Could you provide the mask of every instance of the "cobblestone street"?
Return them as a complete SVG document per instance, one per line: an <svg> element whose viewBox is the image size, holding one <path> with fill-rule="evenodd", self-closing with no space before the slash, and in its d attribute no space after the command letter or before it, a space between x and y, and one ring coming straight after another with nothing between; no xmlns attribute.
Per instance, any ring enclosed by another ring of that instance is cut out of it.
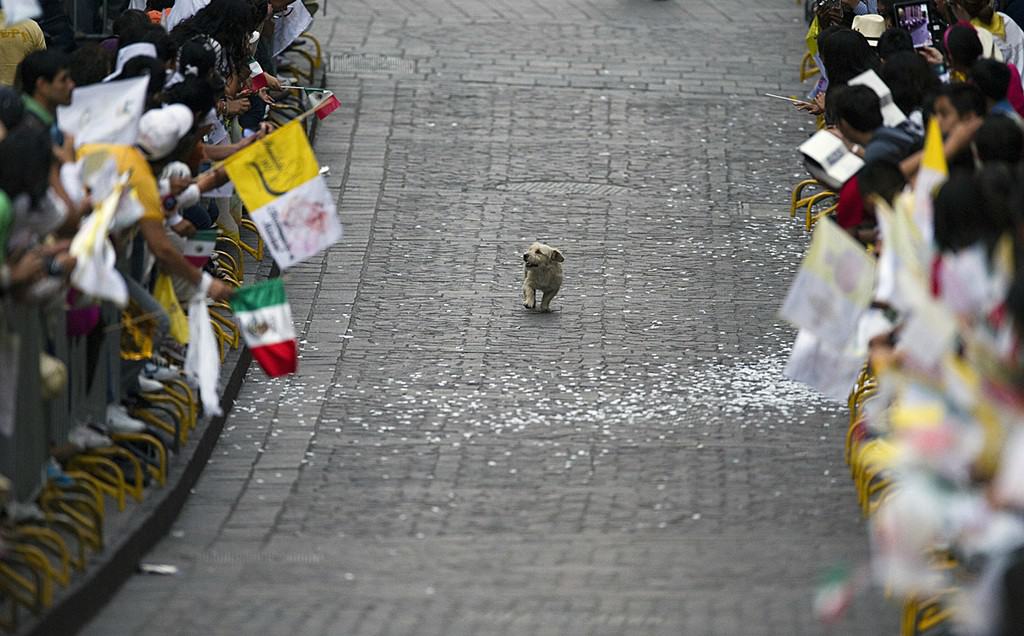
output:
<svg viewBox="0 0 1024 636"><path fill-rule="evenodd" d="M819 577L835 563L867 560L866 533L842 456L847 412L781 377L793 332L775 315L807 243L802 224L787 217L789 190L802 175L796 148L814 122L762 93L797 94L805 24L794 0L338 0L316 19L332 87L343 106L321 124L315 148L337 193L346 237L334 249L288 271L285 279L302 350L298 374L271 381L253 364L215 452L173 530L145 560L179 566L178 576L135 576L82 632L90 636L163 635L702 635L895 634L898 610L874 592L860 593L846 619L827 630L810 608ZM521 307L522 251L536 239L561 249L567 277L549 315Z"/></svg>

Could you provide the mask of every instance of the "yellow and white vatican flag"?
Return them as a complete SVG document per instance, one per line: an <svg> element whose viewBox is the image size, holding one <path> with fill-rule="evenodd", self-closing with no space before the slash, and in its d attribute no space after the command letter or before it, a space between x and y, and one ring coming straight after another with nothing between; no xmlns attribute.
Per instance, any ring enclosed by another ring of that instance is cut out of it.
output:
<svg viewBox="0 0 1024 636"><path fill-rule="evenodd" d="M803 262L780 310L782 318L837 350L847 345L855 333L860 317L870 304L876 275L874 259L866 254L864 248L830 219L824 219L818 223Z"/></svg>
<svg viewBox="0 0 1024 636"><path fill-rule="evenodd" d="M929 245L925 243L919 228L913 218L915 211L913 193L903 193L896 198L895 209L880 200L876 206L876 215L881 236L882 249L877 264L878 277L874 299L889 304L900 310L910 310L908 287L927 289L929 278Z"/></svg>
<svg viewBox="0 0 1024 636"><path fill-rule="evenodd" d="M122 176L120 181L116 183L110 193L82 223L69 248L69 253L77 259L70 278L72 285L84 293L93 297L110 301L120 307L127 305L128 295L126 283L120 273L115 268L116 254L108 235L121 199L126 178Z"/></svg>
<svg viewBox="0 0 1024 636"><path fill-rule="evenodd" d="M937 120L933 117L929 123L924 148L923 158L914 187L914 202L913 219L927 247L932 245L934 222L934 210L933 201L938 188L948 179L948 168L944 153L942 136Z"/></svg>
<svg viewBox="0 0 1024 636"><path fill-rule="evenodd" d="M224 166L240 198L247 208L274 260L282 270L311 257L338 241L343 236L333 197L319 171L319 166L300 121L296 120L230 157Z"/></svg>

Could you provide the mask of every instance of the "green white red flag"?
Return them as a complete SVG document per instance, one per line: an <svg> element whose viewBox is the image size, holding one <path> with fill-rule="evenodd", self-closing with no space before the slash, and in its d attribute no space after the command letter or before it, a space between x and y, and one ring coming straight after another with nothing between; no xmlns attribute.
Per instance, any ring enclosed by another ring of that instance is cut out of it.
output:
<svg viewBox="0 0 1024 636"><path fill-rule="evenodd" d="M187 240L183 250L183 254L190 264L196 267L201 268L205 265L212 255L215 248L217 237L217 230L212 229L198 231L191 237Z"/></svg>
<svg viewBox="0 0 1024 636"><path fill-rule="evenodd" d="M251 60L249 64L251 83L252 81L252 90L257 91L268 86L268 84L265 73L258 62L255 60Z"/></svg>
<svg viewBox="0 0 1024 636"><path fill-rule="evenodd" d="M279 277L238 289L231 299L232 308L239 323L246 343L255 359L270 377L276 377L295 372L297 368L297 343L290 308L285 293L283 282Z"/></svg>
<svg viewBox="0 0 1024 636"><path fill-rule="evenodd" d="M323 120L330 114L339 108L341 104L337 97L330 91L325 91L322 93L310 93L310 99L314 102L315 114L319 120Z"/></svg>

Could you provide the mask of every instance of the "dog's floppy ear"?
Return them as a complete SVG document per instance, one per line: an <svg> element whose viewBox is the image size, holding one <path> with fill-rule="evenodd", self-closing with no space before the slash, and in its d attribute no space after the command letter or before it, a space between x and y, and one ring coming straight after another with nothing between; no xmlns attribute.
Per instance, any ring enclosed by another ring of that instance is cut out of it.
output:
<svg viewBox="0 0 1024 636"><path fill-rule="evenodd" d="M551 257L555 262L564 262L564 258L560 251L553 249Z"/></svg>

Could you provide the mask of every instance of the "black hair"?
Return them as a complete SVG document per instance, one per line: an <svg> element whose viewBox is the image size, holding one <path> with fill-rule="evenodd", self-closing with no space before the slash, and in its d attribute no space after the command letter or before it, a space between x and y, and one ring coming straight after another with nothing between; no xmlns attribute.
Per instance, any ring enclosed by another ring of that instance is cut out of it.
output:
<svg viewBox="0 0 1024 636"><path fill-rule="evenodd" d="M991 0L958 0L956 4L965 10L972 19L977 18L984 23L987 24L991 22L994 16L994 10Z"/></svg>
<svg viewBox="0 0 1024 636"><path fill-rule="evenodd" d="M209 40L205 37L198 37L183 41L179 47L178 58L178 71L184 73L184 67L188 65L196 68L198 76L204 76L216 69L217 54Z"/></svg>
<svg viewBox="0 0 1024 636"><path fill-rule="evenodd" d="M19 124L24 114L24 103L16 90L7 86L0 86L0 122L9 131Z"/></svg>
<svg viewBox="0 0 1024 636"><path fill-rule="evenodd" d="M934 241L940 251L951 251L955 252L970 246L985 238L987 234L979 209L984 206L982 190L972 175L967 173L954 173L940 188L934 201Z"/></svg>
<svg viewBox="0 0 1024 636"><path fill-rule="evenodd" d="M69 62L69 72L76 86L84 86L99 83L110 73L112 66L112 58L110 52L105 49L97 43L87 43L72 53Z"/></svg>
<svg viewBox="0 0 1024 636"><path fill-rule="evenodd" d="M177 55L177 45L163 28L148 21L144 24L138 25L132 25L125 30L119 39L117 46L121 49L131 44L142 43L149 43L154 45L157 53L157 57L161 62L166 63L174 61Z"/></svg>
<svg viewBox="0 0 1024 636"><path fill-rule="evenodd" d="M883 60L887 60L893 55L900 52L908 52L915 53L912 36L906 30L899 28L890 28L883 32L879 39L876 49L878 56Z"/></svg>
<svg viewBox="0 0 1024 636"><path fill-rule="evenodd" d="M894 103L906 114L923 107L926 96L937 90L942 85L926 61L918 53L901 51L887 58L879 73L881 78L891 90Z"/></svg>
<svg viewBox="0 0 1024 636"><path fill-rule="evenodd" d="M170 63L175 61L177 57L178 46L164 29L158 25L152 24L147 30L144 41L152 42L156 48L158 59L165 64Z"/></svg>
<svg viewBox="0 0 1024 636"><path fill-rule="evenodd" d="M183 81L173 85L164 92L164 102L168 104L175 103L185 104L193 113L197 122L214 107L217 97L216 93L206 78L189 76Z"/></svg>
<svg viewBox="0 0 1024 636"><path fill-rule="evenodd" d="M846 28L838 28L834 30L824 32L818 41L819 50L830 85L845 85L853 78L868 70L878 70L880 64L877 53L862 34Z"/></svg>
<svg viewBox="0 0 1024 636"><path fill-rule="evenodd" d="M906 187L906 180L899 166L895 163L883 160L866 163L857 174L858 184L863 199L872 194L879 196L887 202L891 204L896 196Z"/></svg>
<svg viewBox="0 0 1024 636"><path fill-rule="evenodd" d="M228 74L236 73L242 75L249 57L249 39L253 30L261 25L266 16L266 4L249 0L214 0L194 15L177 25L169 35L179 48L185 41L201 36L206 36L215 40L222 48L225 61L225 68L221 70Z"/></svg>
<svg viewBox="0 0 1024 636"><path fill-rule="evenodd" d="M1017 173L1014 166L998 162L989 163L976 175L965 172L954 172L940 189L934 203L934 240L940 251L959 251L980 242L984 243L990 254L1001 236L1013 229L1014 223L1012 204L1018 194L1015 188Z"/></svg>
<svg viewBox="0 0 1024 636"><path fill-rule="evenodd" d="M985 97L975 85L961 83L956 83L941 86L936 94L936 98L941 97L946 97L961 118L971 112L982 118L986 114L987 108Z"/></svg>
<svg viewBox="0 0 1024 636"><path fill-rule="evenodd" d="M1005 304L1010 314L1014 320L1014 324L1018 333L1024 332L1024 264L1018 266L1017 271L1007 293Z"/></svg>
<svg viewBox="0 0 1024 636"><path fill-rule="evenodd" d="M855 17L854 10L845 3L839 2L834 3L838 5L839 13L835 22L831 22L832 13L826 12L816 12L820 25L825 28L832 26L851 28Z"/></svg>
<svg viewBox="0 0 1024 636"><path fill-rule="evenodd" d="M990 228L988 235L990 248L994 247L996 240L1004 234L1013 230L1014 226L1014 215L1011 209L1011 202L1015 194L1016 185L1016 168L1014 164L997 161L992 161L985 164L981 170L977 173L976 178L984 199L984 204L982 212Z"/></svg>
<svg viewBox="0 0 1024 636"><path fill-rule="evenodd" d="M22 91L26 94L31 96L35 91L36 84L38 79L43 79L51 82L61 70L69 69L69 57L66 53L53 49L47 49L30 53L23 59L18 68L17 73Z"/></svg>
<svg viewBox="0 0 1024 636"><path fill-rule="evenodd" d="M7 136L0 142L0 189L11 198L24 194L28 194L33 206L45 195L48 184L51 164L55 160L52 150L52 143L47 129L29 125L18 125L8 132Z"/></svg>
<svg viewBox="0 0 1024 636"><path fill-rule="evenodd" d="M147 87L147 107L154 107L156 97L163 89L166 79L166 73L160 61L155 58L146 56L138 56L130 59L125 63L120 74L112 79L119 80L131 78L149 74L149 81Z"/></svg>
<svg viewBox="0 0 1024 636"><path fill-rule="evenodd" d="M979 59L972 64L969 73L969 80L979 88L986 98L996 102L1000 101L1006 98L1011 78L1011 72L1006 64L990 59Z"/></svg>
<svg viewBox="0 0 1024 636"><path fill-rule="evenodd" d="M964 68L968 68L983 55L983 47L979 37L974 28L967 24L958 24L951 25L946 38L946 45L951 64Z"/></svg>
<svg viewBox="0 0 1024 636"><path fill-rule="evenodd" d="M143 11L135 9L127 9L121 13L118 17L113 20L112 29L113 35L120 39L125 32L133 27L141 27L151 23L147 15Z"/></svg>
<svg viewBox="0 0 1024 636"><path fill-rule="evenodd" d="M834 98L837 118L844 120L855 130L865 133L871 133L883 125L879 96L869 87L861 85L843 87L834 93Z"/></svg>
<svg viewBox="0 0 1024 636"><path fill-rule="evenodd" d="M1014 164L1019 162L1024 151L1024 136L1019 125L1009 117L999 115L987 117L975 134L973 141L979 160L984 163L999 161Z"/></svg>

